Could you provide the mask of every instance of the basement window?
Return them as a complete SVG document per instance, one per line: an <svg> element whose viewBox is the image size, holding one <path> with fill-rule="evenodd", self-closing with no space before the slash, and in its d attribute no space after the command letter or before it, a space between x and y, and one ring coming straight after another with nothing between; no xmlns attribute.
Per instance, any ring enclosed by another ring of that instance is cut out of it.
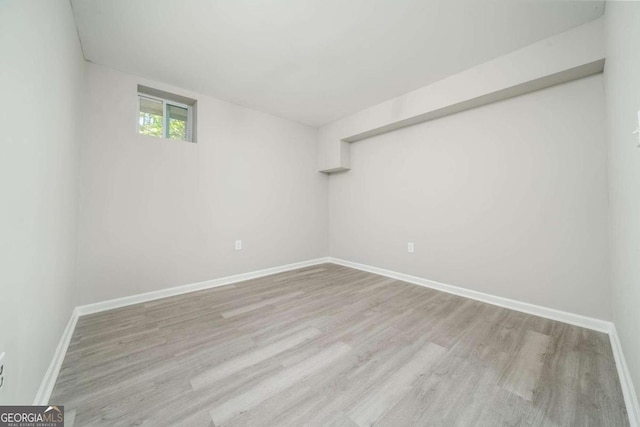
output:
<svg viewBox="0 0 640 427"><path fill-rule="evenodd" d="M140 85L138 85L138 118L137 127L140 134L165 138L167 139L191 142L196 142L195 133L196 113L196 100Z"/></svg>

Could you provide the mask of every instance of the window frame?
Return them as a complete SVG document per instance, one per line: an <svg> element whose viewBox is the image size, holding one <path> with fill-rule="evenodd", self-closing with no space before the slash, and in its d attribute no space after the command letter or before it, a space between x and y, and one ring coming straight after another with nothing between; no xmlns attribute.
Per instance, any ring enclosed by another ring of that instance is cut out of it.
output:
<svg viewBox="0 0 640 427"><path fill-rule="evenodd" d="M152 95L138 91L137 96L137 106L136 129L138 134L148 136L157 137L153 135L148 135L140 133L140 119L141 97L162 103L163 122L163 133L162 138L172 141L178 141L194 143L193 134L193 105L184 104L173 100ZM167 113L167 105L175 106L181 108L187 109L186 139L184 140L173 139L169 138L169 117Z"/></svg>

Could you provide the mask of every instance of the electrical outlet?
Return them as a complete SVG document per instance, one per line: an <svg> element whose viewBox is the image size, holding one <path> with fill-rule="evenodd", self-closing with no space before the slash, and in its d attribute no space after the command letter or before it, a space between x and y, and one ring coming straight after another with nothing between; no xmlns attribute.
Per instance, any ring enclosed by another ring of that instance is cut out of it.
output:
<svg viewBox="0 0 640 427"><path fill-rule="evenodd" d="M4 361L5 357L5 353L3 352L4 353L0 353L0 388L2 388L4 384L4 366L5 362Z"/></svg>
<svg viewBox="0 0 640 427"><path fill-rule="evenodd" d="M638 110L637 114L638 122L636 128L636 130L631 133L634 134L635 134L638 140L638 144L637 147L640 148L640 110Z"/></svg>
<svg viewBox="0 0 640 427"><path fill-rule="evenodd" d="M414 253L414 243L410 243L412 242L408 243L407 249L409 253Z"/></svg>
<svg viewBox="0 0 640 427"><path fill-rule="evenodd" d="M242 240L236 240L235 243L235 250L242 250Z"/></svg>

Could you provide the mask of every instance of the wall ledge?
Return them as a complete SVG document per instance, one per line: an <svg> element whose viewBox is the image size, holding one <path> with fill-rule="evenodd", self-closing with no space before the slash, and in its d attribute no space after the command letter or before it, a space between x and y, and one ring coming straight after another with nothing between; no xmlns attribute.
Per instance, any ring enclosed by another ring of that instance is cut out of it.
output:
<svg viewBox="0 0 640 427"><path fill-rule="evenodd" d="M424 122L564 83L602 72L605 59L603 19L599 18L563 33L548 38L413 91L321 127L318 133L319 172L331 173L350 169L350 143L416 124Z"/></svg>

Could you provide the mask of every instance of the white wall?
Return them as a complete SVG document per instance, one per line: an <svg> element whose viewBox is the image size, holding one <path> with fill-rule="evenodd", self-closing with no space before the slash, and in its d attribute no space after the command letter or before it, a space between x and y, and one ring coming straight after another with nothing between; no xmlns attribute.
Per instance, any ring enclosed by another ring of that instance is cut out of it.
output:
<svg viewBox="0 0 640 427"><path fill-rule="evenodd" d="M84 63L69 3L65 0L47 1L16 0L0 2L0 196L0 261L0 352L7 352L5 383L0 392L0 404L31 404L73 308L76 256L76 234L78 147L75 133Z"/></svg>
<svg viewBox="0 0 640 427"><path fill-rule="evenodd" d="M640 107L640 2L607 2L605 18L607 57L605 69L606 111L608 125L610 198L613 307L613 318L636 390L640 390L640 151L638 138L630 133L638 126L637 112Z"/></svg>
<svg viewBox="0 0 640 427"><path fill-rule="evenodd" d="M611 319L608 259L607 222L607 151L605 142L602 74L576 81L353 143L351 149L351 172L330 175L330 256L409 274L500 296L603 319ZM415 242L415 253L407 254L407 242Z"/></svg>
<svg viewBox="0 0 640 427"><path fill-rule="evenodd" d="M84 123L80 182L79 303L84 304L326 256L328 251L328 178L316 170L315 129L201 95L173 88L96 65L87 64L86 117ZM198 142L194 144L166 140L136 134L137 88L138 83L198 99ZM234 251L235 239L243 239L243 251Z"/></svg>

